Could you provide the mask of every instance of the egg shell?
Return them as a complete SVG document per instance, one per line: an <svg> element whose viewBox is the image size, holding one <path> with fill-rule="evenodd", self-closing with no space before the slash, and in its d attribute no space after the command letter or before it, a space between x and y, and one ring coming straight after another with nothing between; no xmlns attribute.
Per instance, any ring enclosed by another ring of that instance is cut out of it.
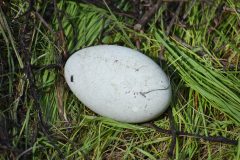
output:
<svg viewBox="0 0 240 160"><path fill-rule="evenodd" d="M64 71L66 82L72 91L80 101L93 111L100 115L108 117L118 121L133 123L139 123L151 120L157 117L165 111L169 105L171 98L171 88L169 79L164 72L155 62L145 55L133 49L115 45L99 45L82 49L70 56L65 65Z"/></svg>

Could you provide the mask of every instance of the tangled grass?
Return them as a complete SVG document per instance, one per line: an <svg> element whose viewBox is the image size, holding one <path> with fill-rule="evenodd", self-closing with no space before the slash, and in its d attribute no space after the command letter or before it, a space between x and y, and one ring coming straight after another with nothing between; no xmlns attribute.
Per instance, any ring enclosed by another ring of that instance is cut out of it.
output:
<svg viewBox="0 0 240 160"><path fill-rule="evenodd" d="M140 124L128 124L119 122L97 115L84 106L70 91L63 78L63 67L66 60L74 51L89 46L100 44L116 44L121 45L139 50L153 59L160 65L170 77L173 90L173 100L171 104L171 108L176 129L180 131L207 136L221 136L239 141L240 135L240 66L239 62L240 54L240 2L236 0L197 1L173 2L163 1L152 16L148 15L149 20L143 24L140 20L149 9L147 5L140 4L142 14L137 14L136 3L124 0L118 1L97 3L82 1L37 1L33 4L19 0L7 2L1 2L0 19L0 99L1 108L0 113L0 159L157 159L169 159L168 151L171 146L171 136L164 134ZM236 145L198 140L193 137L177 137L172 159L240 159L240 143ZM155 125L162 128L169 129L170 123L166 113L154 121ZM134 28L138 22L142 24L142 28ZM141 3L150 3L150 1L144 1Z"/></svg>

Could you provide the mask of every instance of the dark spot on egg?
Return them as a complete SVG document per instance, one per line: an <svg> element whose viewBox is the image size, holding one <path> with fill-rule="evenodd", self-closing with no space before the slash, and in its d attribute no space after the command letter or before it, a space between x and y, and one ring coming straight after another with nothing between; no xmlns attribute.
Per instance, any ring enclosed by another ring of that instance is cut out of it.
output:
<svg viewBox="0 0 240 160"><path fill-rule="evenodd" d="M72 74L70 79L72 83L74 80L73 81L73 76Z"/></svg>

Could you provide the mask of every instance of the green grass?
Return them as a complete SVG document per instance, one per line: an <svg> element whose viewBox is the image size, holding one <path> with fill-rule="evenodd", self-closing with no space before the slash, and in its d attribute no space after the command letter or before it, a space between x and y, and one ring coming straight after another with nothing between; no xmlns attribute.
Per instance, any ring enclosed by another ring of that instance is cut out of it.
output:
<svg viewBox="0 0 240 160"><path fill-rule="evenodd" d="M135 24L132 19L116 14L108 8L104 9L88 4L76 3L72 1L58 1L58 8L66 11L62 21L66 39L68 55L79 49L89 46L100 44L117 44L136 49L136 37L140 38L140 51L157 61L159 54L164 47L164 59L160 65L170 77L173 90L173 98L171 106L177 130L209 136L222 136L240 141L240 73L239 69L240 49L240 30L239 26L240 18L240 2L232 0L223 1L218 0L208 2L190 1L184 3L182 12L186 18L175 22L168 37L163 33L167 30L166 14L172 9L165 2L148 24L144 32L136 32L131 28ZM167 154L171 143L171 137L138 124L128 124L119 122L97 115L84 106L72 93L63 79L63 70L50 69L34 70L37 90L44 119L48 124L49 135L44 134L40 126L36 107L32 98L29 83L23 71L25 56L19 52L19 30L24 23L24 18L18 16L27 10L28 4L24 1L15 0L11 5L4 6L0 13L0 96L0 159L61 159L61 155L67 159L169 159ZM240 159L240 143L236 146L212 142L200 141L190 137L181 137L177 139L173 159ZM31 65L38 66L61 63L60 56L63 46L58 46L54 35L48 31L44 25L35 16L31 41ZM161 116L154 123L160 127L169 129L169 121L167 116ZM122 0L116 2L121 9L127 11L132 9L128 1ZM47 23L56 31L59 27L55 14L51 13L53 19ZM219 8L223 3L227 9L223 13ZM38 13L43 14L44 8Z"/></svg>

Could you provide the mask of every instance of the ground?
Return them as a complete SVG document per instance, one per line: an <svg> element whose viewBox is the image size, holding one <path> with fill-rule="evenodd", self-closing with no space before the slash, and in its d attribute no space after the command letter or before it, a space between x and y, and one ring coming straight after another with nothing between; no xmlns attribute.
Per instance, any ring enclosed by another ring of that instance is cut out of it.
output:
<svg viewBox="0 0 240 160"><path fill-rule="evenodd" d="M0 100L0 159L161 159L240 159L240 97L240 66L239 62L240 54L240 1L236 0L183 1L177 0L122 0L118 1L100 0L59 0L30 1L14 0L0 2ZM79 49L99 44L117 44L138 50L151 58L159 64L170 78L173 92L173 98L168 111L153 121L142 124L130 124L118 122L95 114L80 102L71 92L64 79L63 67L68 57Z"/></svg>

